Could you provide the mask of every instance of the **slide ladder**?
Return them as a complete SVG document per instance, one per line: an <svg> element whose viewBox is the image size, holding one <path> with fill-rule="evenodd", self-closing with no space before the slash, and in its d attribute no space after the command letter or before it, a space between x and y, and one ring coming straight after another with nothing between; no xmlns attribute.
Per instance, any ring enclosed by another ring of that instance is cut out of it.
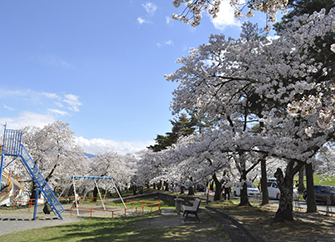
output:
<svg viewBox="0 0 335 242"><path fill-rule="evenodd" d="M17 156L21 158L22 163L29 174L41 191L48 202L53 212L62 220L61 214L64 210L64 209L48 184L26 149L22 143L21 145L22 131L20 130L13 130L5 129L4 134L3 144L2 151L2 156L7 155L13 156Z"/></svg>

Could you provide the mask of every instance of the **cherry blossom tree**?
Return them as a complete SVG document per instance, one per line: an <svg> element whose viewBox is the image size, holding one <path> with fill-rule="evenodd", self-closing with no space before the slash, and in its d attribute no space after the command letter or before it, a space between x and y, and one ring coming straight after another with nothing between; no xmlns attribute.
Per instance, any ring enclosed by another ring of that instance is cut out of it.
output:
<svg viewBox="0 0 335 242"><path fill-rule="evenodd" d="M135 156L131 154L121 155L113 151L109 150L103 151L95 157L91 159L90 165L88 169L86 174L92 176L103 176L112 177L117 187L120 189L128 187L131 182L131 180L134 175L136 171L136 160ZM91 183L88 189L92 189L95 184ZM107 186L104 180L100 182L104 182L105 190L107 190ZM98 194L93 194L95 198ZM96 188L94 192L97 192Z"/></svg>
<svg viewBox="0 0 335 242"><path fill-rule="evenodd" d="M257 155L257 153L251 152L253 145L244 144L242 149L242 143L235 141L245 138L234 134L228 127L222 126L218 129L216 129L199 134L195 134L190 136L181 138L177 143L166 152L166 161L165 166L170 167L173 165L177 167L179 172L183 174L183 177L188 177L192 178L191 182L196 183L213 180L216 186L214 200L220 200L221 198L223 185L227 183L227 186L232 186L233 182L235 185L246 186L242 192L240 205L250 205L248 199L246 188L247 184L250 180L247 175L257 164L257 158L250 159L250 154ZM238 169L239 178L234 170L234 169Z"/></svg>
<svg viewBox="0 0 335 242"><path fill-rule="evenodd" d="M166 180L167 177L163 175L164 169L162 165L162 159L161 154L165 152L165 150L155 152L151 150L144 150L139 154L139 159L137 163L136 184L139 187L149 186L154 183L154 188L156 188L156 183L162 180ZM171 175L167 178L169 179L173 179Z"/></svg>
<svg viewBox="0 0 335 242"><path fill-rule="evenodd" d="M245 136L239 140L239 151L249 151L250 144L257 142L253 151L285 160L287 165L284 171L279 167L275 173L281 193L280 204L276 216L276 220L292 220L292 197L293 177L304 164L312 163L316 153L334 134L334 128L322 129L317 124L318 114L311 109L307 109L298 116L286 111L293 107L288 105L293 99L308 93L317 93L326 90L327 80L332 80L333 76L332 66L327 64L329 59L334 57L332 52L325 53L323 58L314 59L309 56L310 50L317 51L321 49L315 42L330 34L333 29L334 9L327 14L323 11L309 16L305 15L296 18L285 26L280 38L270 41L266 39L248 39L242 38L235 40L231 38L226 39L223 35L211 35L208 44L201 45L198 49L191 49L190 54L176 61L184 65L174 73L165 76L168 81L176 81L180 83L178 88L174 92L174 96L171 107L175 114L185 110L197 109L199 113L228 124L236 136ZM264 124L259 133L251 135L246 134L248 124ZM331 48L326 43L322 48ZM314 129L314 133L310 134L309 128Z"/></svg>
<svg viewBox="0 0 335 242"><path fill-rule="evenodd" d="M73 174L81 171L87 169L87 157L84 156L83 152L79 147L75 145L74 138L74 133L70 129L68 123L57 121L42 128L32 127L25 127L23 130L23 136L22 141L25 146L32 157L33 160L53 190L61 189L70 179Z"/></svg>
<svg viewBox="0 0 335 242"><path fill-rule="evenodd" d="M314 165L315 172L316 174L320 174L322 175L322 179L327 180L331 177L335 177L335 154L333 141L330 141L320 149L316 158L316 161Z"/></svg>
<svg viewBox="0 0 335 242"><path fill-rule="evenodd" d="M260 11L266 14L266 18L267 24L265 28L266 31L270 31L271 27L269 23L274 23L276 20L276 16L278 11L286 11L289 0L251 0L247 1L241 0L229 0L230 5L234 8L234 14L236 18L242 18L244 13L248 17L253 17L256 11ZM201 21L203 12L207 12L212 18L216 18L220 10L220 3L227 0L194 0L190 1L182 0L174 0L173 5L177 8L184 6L184 10L179 14L172 14L172 19L179 20L187 24L190 23L191 26L195 27L199 25Z"/></svg>

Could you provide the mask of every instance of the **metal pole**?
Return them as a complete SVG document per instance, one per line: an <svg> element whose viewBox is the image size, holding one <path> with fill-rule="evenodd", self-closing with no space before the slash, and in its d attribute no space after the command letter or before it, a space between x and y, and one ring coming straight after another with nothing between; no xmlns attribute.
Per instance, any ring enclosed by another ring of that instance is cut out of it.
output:
<svg viewBox="0 0 335 242"><path fill-rule="evenodd" d="M111 180L120 198L125 208L127 208L121 195L118 190L118 189L115 184L113 180Z"/></svg>
<svg viewBox="0 0 335 242"><path fill-rule="evenodd" d="M1 189L1 184L2 178L3 168L3 164L5 155L3 153L1 158L0 173L0 191Z"/></svg>
<svg viewBox="0 0 335 242"><path fill-rule="evenodd" d="M8 166L18 158L18 156L15 157L17 158L15 158L4 167L4 169Z"/></svg>
<svg viewBox="0 0 335 242"><path fill-rule="evenodd" d="M61 197L70 184L71 183L71 179L66 186L58 197L58 199Z"/></svg>
<svg viewBox="0 0 335 242"><path fill-rule="evenodd" d="M38 203L39 191L40 190L38 186L36 189L35 199L34 210L33 220L36 220L37 211L38 207Z"/></svg>
<svg viewBox="0 0 335 242"><path fill-rule="evenodd" d="M104 210L106 210L102 197L100 191L98 187L95 179L94 180L95 184L97 188L100 198L101 199Z"/></svg>
<svg viewBox="0 0 335 242"><path fill-rule="evenodd" d="M77 210L77 216L79 216L79 211L77 201L76 197L77 199L75 185L75 181L74 180L76 179L73 179L73 183L75 198L75 202Z"/></svg>

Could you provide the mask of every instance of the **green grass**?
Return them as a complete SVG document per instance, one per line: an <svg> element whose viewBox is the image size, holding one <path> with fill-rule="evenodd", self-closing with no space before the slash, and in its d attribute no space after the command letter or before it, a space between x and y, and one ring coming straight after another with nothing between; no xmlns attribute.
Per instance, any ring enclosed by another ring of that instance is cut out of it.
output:
<svg viewBox="0 0 335 242"><path fill-rule="evenodd" d="M129 242L133 237L133 242L140 232L140 230L136 230L134 224L139 220L150 217L151 216L144 215L143 217L137 216L127 218L117 219L95 218L88 218L82 222L67 224L61 226L51 227L40 229L34 229L7 235L0 237L0 241L32 241L82 241L128 241L124 238L129 238Z"/></svg>
<svg viewBox="0 0 335 242"><path fill-rule="evenodd" d="M314 184L317 185L328 185L335 186L335 177L331 177L323 179L321 174L319 174L317 175L312 176L314 177ZM294 185L296 180L297 182L298 180L298 176L295 176L294 179ZM260 181L258 180L253 183L257 186L258 185ZM306 187L306 178L304 175L304 183Z"/></svg>
<svg viewBox="0 0 335 242"><path fill-rule="evenodd" d="M113 218L96 218L85 217L86 219L80 222L61 225L59 226L28 230L0 236L0 242L9 242L13 241L17 242L30 241L28 242L61 241L84 241L89 242L112 241L123 242L134 241L138 242L155 241L206 241L210 242L215 241L230 241L228 234L225 233L223 227L214 219L204 211L199 211L199 216L202 222L181 223L182 219L179 215L161 215L155 208L153 212L142 215ZM161 201L161 208L165 208L174 209L174 205L166 201ZM165 222L170 220L177 221L178 225L165 227ZM120 203L110 203L109 206L120 206ZM145 200L157 202L160 200L150 199ZM142 201L144 199L133 199ZM138 204L134 202L139 208Z"/></svg>
<svg viewBox="0 0 335 242"><path fill-rule="evenodd" d="M325 179L322 178L322 175L314 175L314 184L317 185L330 185L335 186L335 177L332 177Z"/></svg>
<svg viewBox="0 0 335 242"><path fill-rule="evenodd" d="M203 223L187 223L180 225L166 228L166 227L150 225L150 221L156 221L153 219L168 219L169 216L160 215L156 213L147 214L139 216L116 218L112 219L108 218L87 218L86 220L76 223L65 224L60 226L29 230L6 235L0 237L0 241L5 242L9 242L13 241L18 242L27 241L31 242L60 241L85 241L89 242L112 241L124 242L133 241L139 242L154 241L212 241L230 241L228 236L224 231L221 225L214 219L204 212L199 215ZM176 219L182 219L178 217Z"/></svg>
<svg viewBox="0 0 335 242"><path fill-rule="evenodd" d="M314 180L314 184L317 185L328 185L335 186L335 177L323 178L321 174L318 174L313 176ZM298 180L298 176L297 176L295 177L294 178L294 184L296 180L297 182ZM306 187L306 178L304 175L304 183Z"/></svg>
<svg viewBox="0 0 335 242"><path fill-rule="evenodd" d="M145 205L147 205L151 203L152 202L156 203L160 202L161 204L161 208L174 208L175 206L175 204L168 201L160 200L158 200L154 198L144 198L146 199L140 198L136 198L132 199L124 199L125 204L127 201L128 200L134 201L138 201L140 202L128 202L128 207L135 207L135 206L139 208L142 206L142 202L141 204L140 201L149 201L150 203L145 203ZM124 206L120 199L117 201L113 202L109 201L107 205L105 202L105 205L112 206L121 207L119 208L124 208ZM92 200L86 200L81 203L83 205L97 204L101 204L101 202L100 201L92 203ZM156 208L159 206L156 204L152 207Z"/></svg>

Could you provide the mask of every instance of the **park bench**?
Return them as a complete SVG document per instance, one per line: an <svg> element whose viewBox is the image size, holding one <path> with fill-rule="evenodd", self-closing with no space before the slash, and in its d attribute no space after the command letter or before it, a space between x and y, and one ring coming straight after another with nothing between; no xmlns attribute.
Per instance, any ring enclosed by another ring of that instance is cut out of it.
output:
<svg viewBox="0 0 335 242"><path fill-rule="evenodd" d="M196 198L193 204L193 206L189 206L183 205L183 217L186 213L185 221L184 219L185 222L189 214L194 214L199 221L200 223L200 220L197 213L198 213L198 212L200 205L201 200L198 198Z"/></svg>

